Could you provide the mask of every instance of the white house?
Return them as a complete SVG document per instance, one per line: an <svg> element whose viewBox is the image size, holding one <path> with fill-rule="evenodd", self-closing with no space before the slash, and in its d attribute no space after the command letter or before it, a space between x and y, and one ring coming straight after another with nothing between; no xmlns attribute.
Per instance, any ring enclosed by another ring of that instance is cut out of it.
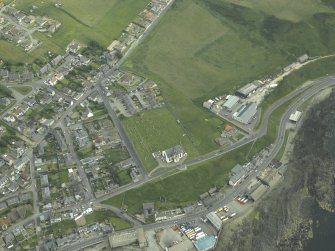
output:
<svg viewBox="0 0 335 251"><path fill-rule="evenodd" d="M187 156L187 154L180 145L176 145L178 146L175 146L166 150L162 151L162 155L167 164L168 163L174 162L175 163L180 161L180 159L186 156Z"/></svg>

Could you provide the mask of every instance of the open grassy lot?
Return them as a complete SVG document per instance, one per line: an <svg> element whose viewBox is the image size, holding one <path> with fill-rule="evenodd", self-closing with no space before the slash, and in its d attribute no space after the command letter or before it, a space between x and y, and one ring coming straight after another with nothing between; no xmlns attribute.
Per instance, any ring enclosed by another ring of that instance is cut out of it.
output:
<svg viewBox="0 0 335 251"><path fill-rule="evenodd" d="M92 213L86 216L85 215L86 223L87 224L92 224L106 222L111 223L116 231L126 229L131 227L131 224L128 222L116 216L115 215L111 210L106 210L102 209L100 210L96 210Z"/></svg>
<svg viewBox="0 0 335 251"><path fill-rule="evenodd" d="M14 5L18 8L27 12L31 10L33 15L45 15L60 21L62 24L60 28L51 38L41 34L35 33L34 35L44 43L40 47L28 54L25 53L21 48L5 43L1 43L8 49L10 49L10 53L2 52L3 45L0 48L1 55L4 60L12 63L25 62L31 62L35 59L44 56L48 51L52 51L56 53L61 53L66 47L68 43L75 39L85 43L91 40L94 40L106 47L111 43L113 39L117 38L130 22L143 10L150 0L98 0L94 1L82 0L69 0L65 1L47 0L16 0ZM57 2L63 2L63 8L57 8L53 5ZM32 6L38 7L32 10ZM19 55L18 59L16 55Z"/></svg>
<svg viewBox="0 0 335 251"><path fill-rule="evenodd" d="M25 95L26 95L32 91L32 87L30 86L17 86L12 88L15 88L13 89L19 92L20 94Z"/></svg>
<svg viewBox="0 0 335 251"><path fill-rule="evenodd" d="M128 132L131 139L135 146L137 151L140 156L147 171L150 171L157 166L157 163L152 156L152 152L161 151L179 144L183 146L184 149L188 154L190 158L194 157L198 152L192 143L192 139L190 139L180 123L179 124L167 109L156 109L141 114L124 120L123 124Z"/></svg>
<svg viewBox="0 0 335 251"><path fill-rule="evenodd" d="M153 79L159 84L169 112L182 122L184 131L192 140L193 144L199 153L208 152L218 147L214 144L213 139L223 121L213 119L212 115L205 110L201 108L202 102L208 98L233 92L239 87L247 83L278 71L283 67L294 61L297 57L306 52L312 55L326 55L335 51L335 35L332 31L335 23L335 17L334 10L327 5L310 0L304 0L304 5L293 3L288 8L291 14L274 16L284 5L279 1L269 8L269 0L263 0L250 3L249 8L242 5L250 1L233 1L238 4L229 3L234 0L211 0L205 1L193 0L175 1L171 9L157 26L125 63L123 67L140 75ZM212 122L208 124L209 118Z"/></svg>

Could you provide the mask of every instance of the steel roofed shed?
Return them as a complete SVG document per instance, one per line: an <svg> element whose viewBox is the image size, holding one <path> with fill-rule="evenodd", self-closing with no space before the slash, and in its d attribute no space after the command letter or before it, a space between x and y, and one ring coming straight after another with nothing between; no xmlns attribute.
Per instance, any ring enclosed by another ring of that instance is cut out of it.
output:
<svg viewBox="0 0 335 251"><path fill-rule="evenodd" d="M233 96L230 96L228 97L226 102L223 105L223 107L229 110L233 110L232 109L238 102L240 100L239 97L235 96L231 95Z"/></svg>
<svg viewBox="0 0 335 251"><path fill-rule="evenodd" d="M292 113L289 118L289 120L295 123L297 123L301 117L302 113L303 112L301 112L297 110L297 111L294 112L296 113Z"/></svg>
<svg viewBox="0 0 335 251"><path fill-rule="evenodd" d="M218 231L221 229L222 223L221 219L213 212L211 212L206 215L207 218Z"/></svg>
<svg viewBox="0 0 335 251"><path fill-rule="evenodd" d="M242 107L236 112L233 114L233 118L238 121L244 124L248 124L256 114L257 112L257 104L255 103L250 103Z"/></svg>
<svg viewBox="0 0 335 251"><path fill-rule="evenodd" d="M250 83L237 90L236 95L241 97L243 98L247 98L250 93L251 93L258 88L255 84L251 83Z"/></svg>

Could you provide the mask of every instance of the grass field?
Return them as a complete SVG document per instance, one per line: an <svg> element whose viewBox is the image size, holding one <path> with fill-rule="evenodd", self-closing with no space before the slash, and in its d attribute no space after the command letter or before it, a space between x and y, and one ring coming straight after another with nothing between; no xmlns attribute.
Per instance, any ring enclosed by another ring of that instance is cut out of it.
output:
<svg viewBox="0 0 335 251"><path fill-rule="evenodd" d="M32 91L32 87L30 86L17 86L12 88L20 93L20 94L25 95L26 95Z"/></svg>
<svg viewBox="0 0 335 251"><path fill-rule="evenodd" d="M85 43L91 40L94 40L106 47L116 38L118 38L122 31L146 6L151 0L98 0L94 1L84 0L69 0L65 1L47 0L16 0L14 5L18 8L27 12L31 10L33 5L37 7L32 13L34 15L45 15L60 21L62 24L59 30L50 38L43 34L33 34L44 43L31 53L27 54L20 48L10 44L1 41L0 46L1 57L6 61L9 61L14 64L21 62L32 62L34 59L44 57L48 51L52 51L56 53L60 53L64 51L68 43L75 39ZM63 2L63 8L56 8L53 4L57 2Z"/></svg>
<svg viewBox="0 0 335 251"><path fill-rule="evenodd" d="M253 1L243 0L227 0L229 2L237 4L257 10L264 12L268 14L273 15L281 19L284 19L295 22L298 22L305 19L310 17L317 12L333 12L334 10L329 6L320 4L319 1L309 0L300 0L298 1L284 0L277 1L269 0Z"/></svg>
<svg viewBox="0 0 335 251"><path fill-rule="evenodd" d="M152 152L161 151L174 146L180 144L188 154L189 159L193 157L198 153L195 147L192 143L192 141L184 131L182 124L178 124L176 120L167 109L156 109L143 113L143 114L126 119L123 123L131 139L135 146L137 151L140 156L147 171L149 172L158 165L152 156Z"/></svg>
<svg viewBox="0 0 335 251"><path fill-rule="evenodd" d="M276 138L279 127L281 117L290 104L298 98L293 98L275 110L269 119L268 131L267 135L259 139L253 144L249 144L233 152L200 165L191 167L189 170L172 175L162 180L156 180L150 183L117 196L109 200L105 201L105 203L120 207L123 200L125 205L133 213L140 212L141 208L142 202L155 202L157 207L163 208L172 208L185 205L197 201L200 195L214 185L225 188L228 180L228 173L233 166L237 163L242 164L251 159L252 156L265 147L274 142ZM335 58L328 58L307 66L295 72L285 79L278 91L283 96L308 80L313 79L330 74L335 74ZM271 104L281 96L275 93L270 95L267 104ZM281 148L276 157L282 155L284 148ZM286 143L288 133L286 133L284 145Z"/></svg>
<svg viewBox="0 0 335 251"><path fill-rule="evenodd" d="M112 224L113 224L115 230L117 231L129 228L131 227L131 224L128 222L124 220L119 218L110 210L105 210L101 209L103 210L96 210L92 213L86 216L85 215L86 223L87 224L101 223L106 221Z"/></svg>
<svg viewBox="0 0 335 251"><path fill-rule="evenodd" d="M311 55L323 55L335 52L335 35L332 31L335 20L334 10L330 7L311 0L304 0L304 8L301 4L284 2L288 4L290 13L272 16L283 8L283 3L276 3L269 9L269 0L263 0L249 3L250 8L242 7L250 1L233 1L242 5L233 4L228 1L220 0L201 1L197 0L176 1L176 2L158 25L125 63L123 68L154 80L159 84L168 110L174 117L182 122L184 130L192 140L193 144L199 153L205 153L217 148L213 139L224 122L214 118L205 110L201 108L202 102L208 98L233 92L239 87L249 82L279 71L283 67L294 61L300 55L307 52ZM210 118L212 123L207 123Z"/></svg>

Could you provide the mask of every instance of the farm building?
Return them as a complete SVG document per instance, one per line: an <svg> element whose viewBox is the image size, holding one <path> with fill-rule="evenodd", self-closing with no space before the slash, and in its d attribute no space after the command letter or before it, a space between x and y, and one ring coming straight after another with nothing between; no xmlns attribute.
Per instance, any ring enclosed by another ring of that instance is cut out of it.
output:
<svg viewBox="0 0 335 251"><path fill-rule="evenodd" d="M251 122L252 118L256 115L257 111L257 104L255 103L250 103L246 105L245 105L240 108L233 114L233 118L238 121L244 124L247 124Z"/></svg>

